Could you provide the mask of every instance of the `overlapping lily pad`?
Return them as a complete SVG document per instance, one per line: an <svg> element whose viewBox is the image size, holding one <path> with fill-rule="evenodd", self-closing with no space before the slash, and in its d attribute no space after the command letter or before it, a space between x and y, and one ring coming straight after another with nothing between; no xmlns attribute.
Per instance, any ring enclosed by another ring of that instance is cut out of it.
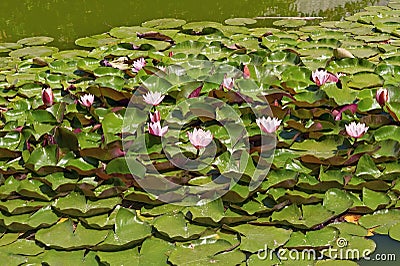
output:
<svg viewBox="0 0 400 266"><path fill-rule="evenodd" d="M281 20L273 22L278 28L246 28L258 21L247 18L226 19L225 25L217 22L188 22L173 18L154 19L143 24L113 28L108 32L78 39L75 43L85 49L60 51L47 45L52 37L29 37L14 43L0 44L0 210L0 225L6 229L0 238L0 258L18 263L55 265L58 258L71 264L204 265L259 265L283 263L271 250L337 247L340 237L349 241L344 250L375 250L375 243L366 237L372 232L388 235L396 240L400 240L399 223L400 168L398 163L400 137L399 50L399 5L393 0L387 7L371 7L342 21L328 21L312 25L304 20ZM164 101L156 107L164 121L170 112L173 119L164 122L172 129L183 126L181 133L168 137L190 157L197 153L188 141L186 131L193 127L203 127L212 131L217 151L208 167L194 171L180 169L166 160L168 156L175 156L176 150L163 151L162 141L148 134L147 118L150 107L141 102L146 91L158 91L165 95ZM271 167L257 188L248 189L258 163L266 163L260 153L260 141L264 138L249 107L249 103L270 103L271 115L282 120L276 135L277 145ZM237 184L227 183L230 191L214 201L187 207L164 203L164 199L185 200L183 194L173 190L174 184L187 185L189 192L214 181L217 175L237 175L239 170L244 170ZM232 120L243 121L244 130L230 130L234 140L249 135L249 151L241 152L240 165L229 165L229 156L241 150L229 143L230 137L220 125ZM147 153L135 141L136 155L125 158L123 139L136 140L132 131L142 129L149 145ZM135 179L151 175L151 186L168 179L172 184L161 197L150 193ZM176 106L197 95L216 99L222 102L211 107ZM284 261L288 264L351 265L355 263L327 257L323 260ZM346 126L353 121L367 123L368 132L357 140L346 131ZM330 71L331 81L318 83L314 75L318 69ZM52 88L55 103L45 105L41 96L44 88ZM128 103L138 104L138 110L124 123ZM375 94L381 89L388 89L389 100L385 103ZM186 125L183 121L190 110L200 115ZM94 102L88 106L81 97L89 93L94 95ZM259 249L267 249L268 259L258 260ZM138 71L137 61L143 59L146 65ZM232 86L223 83L224 77L232 78ZM147 173L152 165L162 173ZM221 118L224 123L214 123L213 117ZM149 158L146 164L140 159L148 153Z"/></svg>

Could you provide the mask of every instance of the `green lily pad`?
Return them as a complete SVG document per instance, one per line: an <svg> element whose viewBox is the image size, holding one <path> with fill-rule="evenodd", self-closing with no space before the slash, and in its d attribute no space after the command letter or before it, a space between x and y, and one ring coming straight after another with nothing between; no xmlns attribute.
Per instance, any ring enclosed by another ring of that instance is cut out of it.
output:
<svg viewBox="0 0 400 266"><path fill-rule="evenodd" d="M332 72L335 73L341 72L349 74L353 74L366 71L371 72L373 72L375 68L375 65L369 61L364 59L350 58L345 58L337 61L333 61L328 65L327 70Z"/></svg>
<svg viewBox="0 0 400 266"><path fill-rule="evenodd" d="M86 47L90 47L94 48L102 46L107 45L117 44L119 41L118 39L111 37L107 34L103 33L105 34L94 35L94 36L80 38L75 41L75 44L79 46Z"/></svg>
<svg viewBox="0 0 400 266"><path fill-rule="evenodd" d="M372 73L358 72L352 76L348 84L349 87L360 89L366 88L377 87L382 86L384 83L384 79L378 75L374 73Z"/></svg>
<svg viewBox="0 0 400 266"><path fill-rule="evenodd" d="M189 223L184 217L182 213L172 214L174 215L166 214L158 217L154 220L153 225L159 232L173 239L181 240L194 239L199 237L201 233L207 229L204 227Z"/></svg>
<svg viewBox="0 0 400 266"><path fill-rule="evenodd" d="M185 243L176 247L176 249L172 251L168 259L172 263L176 265L184 265L184 264L200 266L203 265L236 265L241 264L246 258L244 254L238 250L228 251L231 245L228 241L224 240L217 240L215 241L205 241L198 243Z"/></svg>
<svg viewBox="0 0 400 266"><path fill-rule="evenodd" d="M57 199L52 206L60 212L70 215L74 216L85 217L93 216L98 214L105 213L113 209L117 205L121 202L121 199L117 197L106 199L98 200L96 201L86 200L85 196L74 192L72 192L65 197Z"/></svg>
<svg viewBox="0 0 400 266"><path fill-rule="evenodd" d="M169 29L178 28L186 24L186 21L181 19L168 18L164 18L162 19L158 19L147 21L143 23L142 24L143 27L153 28L162 29Z"/></svg>
<svg viewBox="0 0 400 266"><path fill-rule="evenodd" d="M249 18L232 18L230 19L224 20L225 24L229 25L240 26L244 26L253 24L257 23L257 20Z"/></svg>
<svg viewBox="0 0 400 266"><path fill-rule="evenodd" d="M66 250L76 249L80 249L94 246L99 243L105 240L109 231L87 229L80 224L75 225L71 219L67 219L49 228L39 230L35 235L35 239L43 244L48 247L58 248ZM64 236L61 238L58 236Z"/></svg>
<svg viewBox="0 0 400 266"><path fill-rule="evenodd" d="M23 45L31 46L44 45L53 41L55 39L51 37L41 36L37 36L35 37L30 37L22 39L17 41L18 44Z"/></svg>
<svg viewBox="0 0 400 266"><path fill-rule="evenodd" d="M9 54L11 57L28 58L43 57L50 56L55 53L56 53L60 50L59 49L54 47L40 46L34 46L30 47L27 47L11 51Z"/></svg>
<svg viewBox="0 0 400 266"><path fill-rule="evenodd" d="M248 251L253 253L265 248L266 245L270 249L274 249L279 247L285 244L289 240L292 230L288 230L271 226L258 226L245 224L243 225L236 226L232 228L232 229L238 232L242 235L241 239L241 243L239 247L241 250Z"/></svg>
<svg viewBox="0 0 400 266"><path fill-rule="evenodd" d="M273 25L282 27L286 27L291 28L300 27L306 25L306 21L305 20L295 19L285 19L281 20L278 20L273 22Z"/></svg>

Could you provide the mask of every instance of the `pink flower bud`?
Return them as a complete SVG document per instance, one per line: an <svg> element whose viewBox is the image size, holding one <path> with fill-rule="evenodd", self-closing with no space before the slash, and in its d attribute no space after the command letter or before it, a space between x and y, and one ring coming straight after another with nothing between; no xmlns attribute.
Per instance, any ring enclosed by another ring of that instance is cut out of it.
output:
<svg viewBox="0 0 400 266"><path fill-rule="evenodd" d="M383 106L390 100L388 90L386 89L380 88L376 93L376 99L380 106Z"/></svg>
<svg viewBox="0 0 400 266"><path fill-rule="evenodd" d="M155 123L160 121L161 119L160 113L161 112L157 111L155 112L153 113L155 114L150 113L150 119L152 123Z"/></svg>
<svg viewBox="0 0 400 266"><path fill-rule="evenodd" d="M52 106L54 103L54 95L52 89L49 87L45 88L43 88L42 93L42 100L44 104L44 105L48 106Z"/></svg>

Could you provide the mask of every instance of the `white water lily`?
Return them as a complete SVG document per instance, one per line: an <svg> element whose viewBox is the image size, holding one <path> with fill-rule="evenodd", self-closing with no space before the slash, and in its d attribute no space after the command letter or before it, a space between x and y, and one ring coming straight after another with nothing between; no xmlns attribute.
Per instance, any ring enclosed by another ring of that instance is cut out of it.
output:
<svg viewBox="0 0 400 266"><path fill-rule="evenodd" d="M348 135L354 138L359 138L361 137L368 131L369 127L368 127L363 123L359 123L353 122L348 125L345 125L346 131Z"/></svg>
<svg viewBox="0 0 400 266"><path fill-rule="evenodd" d="M148 126L149 129L149 133L156 136L160 136L160 137L165 135L168 131L168 126L162 127L160 121L158 121L154 123L149 123Z"/></svg>
<svg viewBox="0 0 400 266"><path fill-rule="evenodd" d="M272 117L264 118L266 117L261 117L256 120L257 125L258 125L263 132L268 133L274 133L279 127L282 121L277 118L270 118Z"/></svg>
<svg viewBox="0 0 400 266"><path fill-rule="evenodd" d="M81 96L79 101L82 105L86 107L90 107L93 104L94 100L94 95L90 94L86 94L82 96Z"/></svg>
<svg viewBox="0 0 400 266"><path fill-rule="evenodd" d="M136 60L133 62L133 66L132 71L135 73L139 72L145 65L146 67L146 60L145 62L144 58L139 58L141 59Z"/></svg>
<svg viewBox="0 0 400 266"><path fill-rule="evenodd" d="M202 130L204 129L199 129L195 128L193 132L189 132L187 133L190 141L193 146L197 149L203 148L207 146L212 142L213 138L213 136L209 130L207 131Z"/></svg>
<svg viewBox="0 0 400 266"><path fill-rule="evenodd" d="M159 105L162 101L164 99L165 95L163 95L159 92L148 92L147 94L143 96L144 100L147 104L151 104L151 105L155 106Z"/></svg>

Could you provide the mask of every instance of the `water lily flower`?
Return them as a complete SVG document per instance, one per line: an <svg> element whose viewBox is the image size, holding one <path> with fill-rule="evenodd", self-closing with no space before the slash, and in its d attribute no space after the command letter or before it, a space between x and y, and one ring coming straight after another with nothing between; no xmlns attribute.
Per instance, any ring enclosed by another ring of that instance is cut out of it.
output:
<svg viewBox="0 0 400 266"><path fill-rule="evenodd" d="M349 136L355 138L359 138L363 136L367 131L369 128L363 123L357 123L353 122L348 125L345 125L346 131Z"/></svg>
<svg viewBox="0 0 400 266"><path fill-rule="evenodd" d="M155 114L150 113L150 119L152 123L159 122L161 119L160 113L158 110L153 113Z"/></svg>
<svg viewBox="0 0 400 266"><path fill-rule="evenodd" d="M337 76L330 73L325 70L317 70L312 72L312 80L317 84L315 85L320 86L326 83L333 82L338 82L339 80Z"/></svg>
<svg viewBox="0 0 400 266"><path fill-rule="evenodd" d="M233 88L234 84L234 78L230 78L226 76L225 76L223 81L222 83L222 87L227 89L230 90Z"/></svg>
<svg viewBox="0 0 400 266"><path fill-rule="evenodd" d="M52 89L49 87L45 88L43 88L42 93L42 99L43 103L47 106L52 106L54 103L54 95Z"/></svg>
<svg viewBox="0 0 400 266"><path fill-rule="evenodd" d="M151 104L151 105L155 106L159 105L162 101L164 99L165 95L163 95L159 92L148 92L147 94L143 96L144 100L147 104Z"/></svg>
<svg viewBox="0 0 400 266"><path fill-rule="evenodd" d="M86 94L82 96L81 96L79 101L83 106L87 107L91 107L94 101L94 95L90 94Z"/></svg>
<svg viewBox="0 0 400 266"><path fill-rule="evenodd" d="M257 124L263 132L268 133L274 133L279 127L282 121L277 118L273 118L269 117L267 118L264 117L256 119L256 122Z"/></svg>
<svg viewBox="0 0 400 266"><path fill-rule="evenodd" d="M380 106L384 106L386 103L387 102L390 100L388 90L386 89L380 88L376 93L376 99Z"/></svg>
<svg viewBox="0 0 400 266"><path fill-rule="evenodd" d="M195 128L193 132L189 132L187 133L190 141L193 146L197 149L203 148L207 146L212 142L213 138L213 136L209 130L207 131L202 130L204 129L199 129Z"/></svg>
<svg viewBox="0 0 400 266"><path fill-rule="evenodd" d="M168 132L168 126L162 127L160 121L155 122L149 123L148 122L149 133L153 135L162 137L163 136Z"/></svg>
<svg viewBox="0 0 400 266"><path fill-rule="evenodd" d="M133 62L133 66L132 71L135 73L139 72L145 65L146 67L146 60L145 62L144 58L139 58L141 59L136 60Z"/></svg>

